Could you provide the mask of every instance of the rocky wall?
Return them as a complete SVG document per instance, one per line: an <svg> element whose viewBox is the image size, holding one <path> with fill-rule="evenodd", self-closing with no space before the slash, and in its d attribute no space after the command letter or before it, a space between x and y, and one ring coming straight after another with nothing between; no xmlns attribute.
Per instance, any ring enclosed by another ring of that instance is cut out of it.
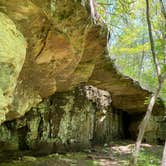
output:
<svg viewBox="0 0 166 166"><path fill-rule="evenodd" d="M109 143L109 141L118 139L123 136L123 132L122 113L113 110L111 106L111 97L109 93L105 91L99 90L96 88L86 86L85 88L77 88L73 91L56 93L48 99L44 101L34 108L23 117L19 119L9 122L4 123L0 128L0 132L1 136L0 139L1 151L6 150L31 150L38 154L46 154L54 152L75 151L81 150L89 147L95 144L100 144Z"/></svg>
<svg viewBox="0 0 166 166"><path fill-rule="evenodd" d="M13 21L6 15L2 13L0 13L0 124L4 121L10 117L8 116L13 108L12 102L14 97L14 91L17 84L17 80L21 71L22 67L24 63L26 52L26 41L22 34L17 29ZM13 112L13 116L17 117L17 112Z"/></svg>
<svg viewBox="0 0 166 166"><path fill-rule="evenodd" d="M166 121L164 117L162 116L158 116L152 115L149 120L149 121L145 130L145 132L144 136L143 141L149 143L164 144L164 142L166 138ZM137 137L139 126L143 117L144 117L144 114L135 114L137 115L132 115L130 118L130 125L129 123L128 129L131 135L131 138L136 139Z"/></svg>
<svg viewBox="0 0 166 166"><path fill-rule="evenodd" d="M1 149L7 150L18 149L30 149L43 153L48 151L53 151L71 149L79 149L81 146L86 147L94 143L103 143L106 141L123 136L126 131L130 132L131 136L136 135L138 130L138 115L146 112L147 107L144 103L146 98L150 96L150 92L140 86L138 82L118 72L108 55L107 46L107 33L106 26L102 26L94 24L90 14L90 8L87 2L83 5L80 0L68 0L64 1L60 0L53 1L47 0L0 0L0 105L0 124L4 123L0 128ZM163 102L159 99L160 102L155 104L153 115L156 114L155 119L164 115L165 108ZM158 139L156 130L164 129L164 122L161 122L161 127L148 130L146 137L150 136L152 140ZM78 88L71 90L84 82L104 90L99 90L91 86L85 87L85 91ZM126 111L130 120L126 125L124 122L126 118L124 115Z"/></svg>

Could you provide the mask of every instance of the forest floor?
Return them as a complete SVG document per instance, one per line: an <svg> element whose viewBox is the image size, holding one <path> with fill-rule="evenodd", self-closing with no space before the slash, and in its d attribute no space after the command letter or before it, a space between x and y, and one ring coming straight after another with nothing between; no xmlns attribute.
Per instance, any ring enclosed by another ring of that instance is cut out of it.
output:
<svg viewBox="0 0 166 166"><path fill-rule="evenodd" d="M24 156L20 157L18 154L14 159L13 156L11 158L8 156L7 160L2 162L2 160L1 159L0 166L129 166L129 162L131 158L132 151L134 146L134 143L130 141L119 141L117 142L111 142L109 146L108 145L102 146L104 147L98 146L96 146L92 149L88 149L81 152L72 153L60 154L57 153L42 157ZM159 145L142 144L141 149L138 160L138 166L160 166L161 162L163 146Z"/></svg>

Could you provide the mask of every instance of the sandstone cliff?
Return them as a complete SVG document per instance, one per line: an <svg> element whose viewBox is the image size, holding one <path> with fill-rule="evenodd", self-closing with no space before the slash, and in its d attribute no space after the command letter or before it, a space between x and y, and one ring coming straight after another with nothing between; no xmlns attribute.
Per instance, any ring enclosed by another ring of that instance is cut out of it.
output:
<svg viewBox="0 0 166 166"><path fill-rule="evenodd" d="M60 136L62 143L66 143L76 139L88 145L96 132L93 128L93 124L96 120L93 119L96 114L95 108L89 100L80 98L82 102L77 100L77 96L70 91L81 84L88 85L92 85L98 88L109 92L111 97L111 103L108 110L115 110L115 116L119 110L121 115L117 115L117 120L111 120L112 116L108 116L105 127L99 126L100 122L94 125L104 129L101 135L101 139L107 140L105 135L109 135L109 140L114 134L124 136L123 132L125 123L121 123L122 114L126 113L130 120L130 124L126 124L128 132L135 137L137 131L138 123L146 109L145 100L151 93L139 86L139 83L128 77L124 76L117 71L110 59L107 52L107 32L106 27L102 27L94 24L90 15L90 9L86 1L84 5L78 0L70 0L64 1L56 0L7 0L0 0L0 39L1 43L0 48L0 124L6 121L1 127L1 132L4 136L1 142L5 144L9 140L14 139L15 146L20 146L19 141L24 142L23 149L25 145L31 148L44 140L50 140L55 143ZM164 107L160 99L160 103L155 105L154 115L162 115L164 112ZM153 133L155 132L154 140L156 140L158 132L160 132L160 124L156 119L157 127L147 130ZM67 92L67 100L60 96ZM78 126L82 118L83 127ZM100 133L97 133L96 139L100 138ZM140 119L134 120L138 114ZM81 132L87 128L87 132ZM77 129L80 130L75 136ZM52 104L46 102L51 102L54 97ZM86 105L82 112L83 105ZM44 109L46 105L49 109ZM110 128L115 125L115 129ZM115 124L110 126L111 122ZM24 138L29 136L29 139ZM13 132L14 136L11 136ZM69 131L71 132L68 136Z"/></svg>

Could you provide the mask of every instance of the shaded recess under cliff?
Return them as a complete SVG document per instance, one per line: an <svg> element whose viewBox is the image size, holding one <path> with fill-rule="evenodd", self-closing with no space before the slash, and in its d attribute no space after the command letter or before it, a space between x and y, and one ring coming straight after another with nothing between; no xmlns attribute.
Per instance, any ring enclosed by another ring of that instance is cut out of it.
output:
<svg viewBox="0 0 166 166"><path fill-rule="evenodd" d="M1 137L0 140L0 145L4 145L0 149L1 151L6 150L31 150L38 154L46 154L54 152L76 151L84 149L92 146L95 144L101 144L108 143L112 140L116 140L121 138L124 136L123 125L123 120L122 118L124 113L121 111L113 110L111 103L112 102L110 94L106 91L100 90L91 86L84 87L79 87L72 91L66 92L62 92L56 93L43 102L38 105L38 107L34 108L23 117L19 119L9 122L4 123L0 128Z"/></svg>
<svg viewBox="0 0 166 166"><path fill-rule="evenodd" d="M111 95L109 92L98 89L92 86L82 86L74 89L74 90L66 92L58 92L42 102L38 106L33 108L21 118L10 122L6 122L0 126L0 151L23 150L28 150L36 155L42 155L57 152L76 151L80 151L84 149L94 147L92 145L109 143L116 140L123 139L135 139L137 132L137 128L143 115L131 115L121 110L118 110L112 107L112 100ZM162 118L151 116L151 122L146 129L145 134L144 141L151 142L164 141L165 135L165 129L166 125L159 122Z"/></svg>

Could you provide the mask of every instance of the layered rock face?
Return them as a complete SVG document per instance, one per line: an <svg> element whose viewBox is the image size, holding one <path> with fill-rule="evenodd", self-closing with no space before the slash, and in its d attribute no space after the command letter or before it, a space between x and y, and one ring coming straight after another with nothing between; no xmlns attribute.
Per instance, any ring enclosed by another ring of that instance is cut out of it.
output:
<svg viewBox="0 0 166 166"><path fill-rule="evenodd" d="M68 151L79 151L94 146L92 145L110 143L110 141L127 138L128 139L135 139L137 134L137 130L142 116L134 115L131 116L126 112L113 108L111 95L109 92L98 89L92 86L82 86L74 89L74 90L66 92L58 92L42 102L36 107L32 108L25 116L13 121L7 122L0 126L0 152L4 151L19 150L29 150L36 155L43 155L56 152L62 153ZM164 141L166 134L164 125L157 121L160 119L152 116L151 121L146 130L145 134L144 141L151 142L161 143Z"/></svg>
<svg viewBox="0 0 166 166"><path fill-rule="evenodd" d="M10 122L4 123L0 128L1 137L0 140L0 145L3 145L1 150L19 150L17 149L25 150L29 149L33 151L38 154L47 154L53 152L75 151L90 147L91 145L101 143L108 143L113 140L124 137L123 128L123 112L116 111L112 109L111 104L111 97L109 93L105 91L99 90L93 87L86 86L85 88L77 88L74 90L69 92L57 93L34 108L23 117L17 120Z"/></svg>
<svg viewBox="0 0 166 166"><path fill-rule="evenodd" d="M145 112L147 107L144 103L145 99L152 93L140 87L138 82L124 76L117 71L110 59L107 52L107 35L106 28L93 24L90 14L90 9L87 1L84 1L84 5L78 0L68 0L64 1L58 0L0 0L0 39L1 43L0 48L0 124L5 123L0 127L1 143L7 149L29 149L38 149L45 146L51 151L59 149L68 149L73 146L80 147L84 145L88 146L94 142L104 142L115 137L125 136L125 129L133 138L137 133L137 128L142 116ZM156 123L159 127L155 127L147 130L153 138L152 140L158 140L157 131L163 127L164 122L159 123L157 119L164 114L164 107L161 100L160 103L155 105L154 114ZM81 83L94 86L102 90L87 86L86 92L78 88ZM105 94L106 100L99 94ZM141 117L138 121L135 117ZM147 133L146 141L149 135Z"/></svg>
<svg viewBox="0 0 166 166"><path fill-rule="evenodd" d="M7 117L2 120L2 122L6 120L11 120L15 118L19 115L21 116L33 106L38 103L43 99L51 95L56 91L65 91L77 85L81 82L87 82L87 81L91 75L95 65L96 57L104 53L106 44L106 31L102 28L92 23L89 12L80 2L70 0L63 2L59 0L57 1L53 1L47 0L43 1L33 0L35 1L28 0L24 1L20 0L13 0L5 1L1 0L0 3L1 8L0 10L11 18L14 22L16 26L22 33L26 39L28 44L26 55L26 59L21 72L18 71L19 77L17 81L17 86L15 89L15 93L11 94L14 96L13 107Z"/></svg>
<svg viewBox="0 0 166 166"><path fill-rule="evenodd" d="M84 7L79 1L72 1L70 0L63 2L59 0L55 1L46 0L41 2L38 0L28 0L24 1L20 0L13 0L5 1L1 0L0 3L1 7L0 11L6 14L15 24L15 25L22 33L27 42L26 58L23 65L23 62L25 55L23 55L21 62L16 62L20 54L19 50L23 50L23 54L25 54L25 46L21 44L18 50L15 41L19 40L19 36L15 35L15 40L10 36L10 32L6 31L4 26L1 27L2 31L5 32L12 41L12 47L16 48L16 52L17 56L13 56L14 61L20 66L16 72L17 77L13 81L15 86L9 85L12 90L10 94L13 98L11 107L7 114L1 118L1 122L14 119L28 111L43 99L53 94L57 91L66 91L78 85L82 82L87 82L89 84L111 92L114 107L124 110L130 113L141 112L146 112L146 107L144 101L151 93L143 89L131 79L122 75L117 72L109 58L104 55L107 54L106 47L107 43L106 30L100 26L93 24L90 16L90 12L87 3ZM5 47L5 40L4 43L1 47L7 52L8 47ZM11 77L10 73L5 73L6 80ZM1 55L8 57L4 50ZM157 105L156 110L160 109ZM4 89L2 93L6 93ZM162 106L160 110L164 110Z"/></svg>

